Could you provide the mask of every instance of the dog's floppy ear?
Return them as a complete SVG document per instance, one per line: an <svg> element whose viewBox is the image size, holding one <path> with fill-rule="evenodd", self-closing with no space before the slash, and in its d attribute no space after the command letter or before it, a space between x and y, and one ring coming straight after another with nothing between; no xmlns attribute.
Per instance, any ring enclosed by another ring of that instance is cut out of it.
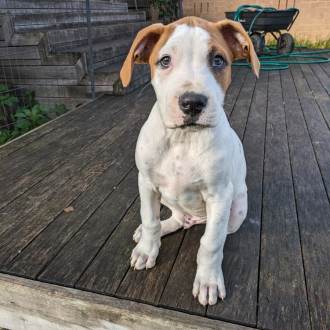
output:
<svg viewBox="0 0 330 330"><path fill-rule="evenodd" d="M151 52L155 45L158 41L165 27L162 23L158 23L149 26L139 31L133 43L126 59L120 72L120 76L123 86L123 87L127 87L130 82L135 62L136 63L148 63Z"/></svg>
<svg viewBox="0 0 330 330"><path fill-rule="evenodd" d="M258 58L256 54L251 40L241 24L241 23L234 21L226 19L217 23L216 24L223 36L225 40L228 44L234 56L234 60L246 58L249 63L251 63L252 69L255 75L259 78L260 63Z"/></svg>

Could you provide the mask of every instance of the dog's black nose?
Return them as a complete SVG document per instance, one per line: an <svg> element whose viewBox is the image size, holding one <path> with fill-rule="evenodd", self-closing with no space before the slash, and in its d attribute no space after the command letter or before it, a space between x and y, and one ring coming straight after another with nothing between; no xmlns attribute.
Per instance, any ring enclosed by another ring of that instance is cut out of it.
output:
<svg viewBox="0 0 330 330"><path fill-rule="evenodd" d="M193 116L198 114L202 112L203 108L205 108L205 107L207 103L207 97L201 94L197 94L192 92L186 92L180 97L179 98L179 106L183 113L189 115Z"/></svg>

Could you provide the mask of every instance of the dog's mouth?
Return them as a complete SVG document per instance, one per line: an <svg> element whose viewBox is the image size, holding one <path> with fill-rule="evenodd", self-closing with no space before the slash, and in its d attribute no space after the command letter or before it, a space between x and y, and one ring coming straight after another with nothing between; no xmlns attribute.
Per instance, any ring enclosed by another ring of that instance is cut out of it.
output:
<svg viewBox="0 0 330 330"><path fill-rule="evenodd" d="M199 114L192 116L188 116L184 117L183 122L182 128L183 127L201 127L206 126L199 123L198 122L200 115L201 114Z"/></svg>
<svg viewBox="0 0 330 330"><path fill-rule="evenodd" d="M188 123L190 124L186 124L179 126L179 128L193 131L198 131L205 128L210 127L209 125L193 123Z"/></svg>
<svg viewBox="0 0 330 330"><path fill-rule="evenodd" d="M190 123L186 125L183 126L189 126L187 127L192 126L201 126L201 125L194 123Z"/></svg>
<svg viewBox="0 0 330 330"><path fill-rule="evenodd" d="M195 116L188 116L184 118L184 121L182 126L179 127L185 128L183 127L190 128L197 130L196 129L209 127L210 126L205 123L199 123L198 121L200 116L199 115Z"/></svg>

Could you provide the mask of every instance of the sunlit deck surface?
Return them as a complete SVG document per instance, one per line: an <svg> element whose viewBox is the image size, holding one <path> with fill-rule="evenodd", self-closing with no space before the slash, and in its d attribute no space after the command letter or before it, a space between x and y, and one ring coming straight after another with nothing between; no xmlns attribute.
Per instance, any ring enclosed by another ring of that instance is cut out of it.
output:
<svg viewBox="0 0 330 330"><path fill-rule="evenodd" d="M129 267L130 254L135 244L132 240L132 234L140 222L138 189L134 153L137 136L155 101L154 91L151 86L122 97L103 96L0 148L0 217L0 272L16 278L27 278L37 283L44 282L91 292L96 296L105 295L167 309L196 315L210 327L237 329L248 327L274 329L326 329L329 325L327 313L329 295L330 137L330 66L326 64L314 65L292 65L288 71L262 71L258 80L247 67L233 67L232 83L227 93L224 106L230 117L231 125L243 142L248 169L247 180L249 199L249 212L246 220L238 232L228 236L225 244L223 268L228 297L213 306L203 307L192 295L192 286L196 270L196 255L205 225L194 226L188 230L181 230L162 239L162 244L156 266L150 270L136 271ZM163 220L170 214L164 207L161 212Z"/></svg>

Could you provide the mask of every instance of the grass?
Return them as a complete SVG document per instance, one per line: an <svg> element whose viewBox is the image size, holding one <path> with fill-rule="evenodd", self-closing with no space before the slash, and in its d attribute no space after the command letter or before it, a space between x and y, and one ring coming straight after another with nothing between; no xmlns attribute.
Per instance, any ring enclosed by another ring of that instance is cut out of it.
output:
<svg viewBox="0 0 330 330"><path fill-rule="evenodd" d="M311 41L310 39L297 36L298 37L294 37L295 45L296 47L303 46L304 46L311 49L330 49L330 38L326 39L318 39L314 41ZM270 46L275 46L277 43L276 39L272 38L267 39L266 44Z"/></svg>

